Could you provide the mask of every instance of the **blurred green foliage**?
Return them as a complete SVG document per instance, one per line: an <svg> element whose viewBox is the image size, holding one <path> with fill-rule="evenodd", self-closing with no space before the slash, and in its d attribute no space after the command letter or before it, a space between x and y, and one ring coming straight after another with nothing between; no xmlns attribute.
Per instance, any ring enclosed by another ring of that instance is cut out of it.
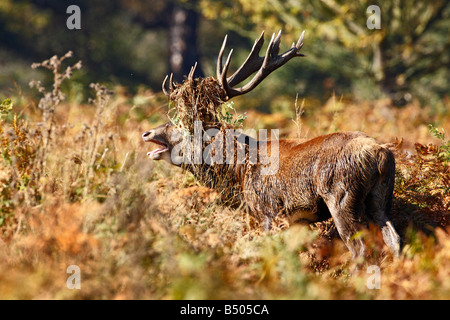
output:
<svg viewBox="0 0 450 320"><path fill-rule="evenodd" d="M76 76L70 89L78 100L87 99L85 93L79 91L91 82L107 82L122 85L134 92L143 84L158 92L165 74L172 71L169 62L174 51L172 39L176 17L174 7L198 12L197 53L201 68L199 74L214 75L217 54L225 34L229 34L228 49L234 48L232 68L237 68L249 51L254 40L265 29L267 38L273 32L283 29L281 50L297 39L302 30L306 30L305 45L302 50L307 56L289 63L289 67L278 70L251 94L252 101L243 100L246 107L257 107L264 111L286 109L286 101L291 100L293 106L295 94L323 103L333 94L347 96L356 100L367 100L389 97L399 106L416 98L426 105L442 109L449 94L450 44L449 30L450 20L450 2L444 0L428 1L402 1L296 0L283 1L277 0L198 0L194 1L178 0L132 0L80 0L76 1L54 0L1 0L0 6L0 91L18 91L37 75L28 72L30 63L72 50L77 58L82 60L86 68ZM72 3L81 7L82 30L70 30L66 28L67 8ZM381 14L381 29L370 30L366 25L369 15L366 11L369 5L379 5Z"/></svg>
<svg viewBox="0 0 450 320"><path fill-rule="evenodd" d="M318 1L308 0L270 1L247 0L231 1L201 0L201 7L206 17L223 21L226 26L243 34L250 34L248 30L257 31L248 37L254 37L262 29L275 31L281 28L285 33L285 41L294 41L300 30L307 30L303 52L307 54L307 61L291 65L291 70L303 81L308 81L302 87L306 89L303 95L324 93L327 87L342 93L350 93L362 100L387 96L399 105L407 103L415 97L427 103L437 103L444 95L449 93L450 43L449 31L450 15L450 3L444 0L434 1L372 1L324 0ZM366 24L371 12L367 13L367 7L377 4L380 9L381 29L370 29ZM291 74L290 80L297 78ZM307 63L311 69L305 69ZM309 85L320 92L315 92Z"/></svg>

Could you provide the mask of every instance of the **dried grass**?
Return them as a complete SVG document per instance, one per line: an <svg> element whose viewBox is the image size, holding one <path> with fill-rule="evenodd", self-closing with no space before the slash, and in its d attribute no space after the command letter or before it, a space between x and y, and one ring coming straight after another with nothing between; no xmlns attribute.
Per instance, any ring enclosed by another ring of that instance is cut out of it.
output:
<svg viewBox="0 0 450 320"><path fill-rule="evenodd" d="M65 115L54 119L51 139L45 152L45 169L33 184L23 183L32 170L40 135L31 140L19 138L38 134L34 126L43 119L23 121L15 117L2 118L0 171L1 217L8 217L0 226L0 298L9 299L349 299L450 299L449 265L450 257L450 237L448 233L448 162L444 161L442 141L431 136L409 154L403 149L396 154L397 164L394 210L396 222L404 225L403 239L406 245L399 260L392 259L385 249L378 228L370 228L362 235L369 243L371 258L359 271L355 271L347 249L335 233L332 221L312 226L295 225L288 228L282 219L276 220L276 233L263 233L257 220L248 215L245 207L231 208L220 203L220 193L197 183L191 176L164 163L148 161L139 135L153 125L133 115L132 106L125 104L122 96L114 95L100 113L98 103L93 106L77 105L60 102L56 111ZM374 131L386 119L381 111L377 114L369 104L362 104L351 121L362 123L367 116L373 117ZM66 287L66 268L73 263L81 268L81 290L71 290ZM368 289L366 266L370 263L380 266L381 286L379 290ZM422 110L414 104L402 110L389 111L395 121L408 118L408 113L419 114ZM345 112L329 118L320 116L323 121L340 126L345 124L349 117ZM315 130L309 123L317 123L306 114L302 121L302 129ZM24 195L32 189L38 190L34 202L26 201ZM395 131L381 131L388 141ZM297 129L290 119L286 120L295 134ZM398 128L395 124L386 124L384 128ZM124 113L128 117L125 121L119 120ZM85 178L90 169L88 184ZM109 138L112 132L118 136Z"/></svg>
<svg viewBox="0 0 450 320"><path fill-rule="evenodd" d="M224 92L217 80L212 76L207 78L188 79L180 84L175 84L175 88L170 94L170 105L169 116L175 124L192 135L194 132L194 121L201 121L203 126L203 130L220 126L226 125L223 120L222 113Z"/></svg>

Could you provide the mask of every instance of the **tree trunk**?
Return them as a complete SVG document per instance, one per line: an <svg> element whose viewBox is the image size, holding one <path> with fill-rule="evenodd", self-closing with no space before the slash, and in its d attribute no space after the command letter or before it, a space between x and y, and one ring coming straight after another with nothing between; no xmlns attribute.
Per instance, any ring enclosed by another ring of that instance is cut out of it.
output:
<svg viewBox="0 0 450 320"><path fill-rule="evenodd" d="M411 101L411 94L409 94L409 89L407 83L399 83L398 76L404 73L406 69L403 62L399 62L394 68L388 66L385 62L393 59L393 57L387 56L389 43L388 43L385 38L379 43L373 44L373 56L372 71L374 79L383 93L392 100L393 104L397 106L402 106Z"/></svg>
<svg viewBox="0 0 450 320"><path fill-rule="evenodd" d="M199 62L199 53L197 49L197 31L199 16L195 10L183 7L178 4L174 5L171 20L170 27L169 62L170 72L173 72L173 80L180 83L188 73L193 65L197 62L198 64L195 76L203 76L203 74Z"/></svg>

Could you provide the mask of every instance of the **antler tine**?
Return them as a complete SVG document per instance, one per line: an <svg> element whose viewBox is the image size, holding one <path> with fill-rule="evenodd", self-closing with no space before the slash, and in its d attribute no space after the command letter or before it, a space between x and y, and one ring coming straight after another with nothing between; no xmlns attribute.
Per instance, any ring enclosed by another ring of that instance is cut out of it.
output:
<svg viewBox="0 0 450 320"><path fill-rule="evenodd" d="M302 57L306 55L303 54L298 52L303 46L303 42L305 31L303 31L298 40L297 43L293 42L290 50L289 50L282 55L284 55L293 54L289 51L294 50L295 50L295 55L293 56L298 56Z"/></svg>
<svg viewBox="0 0 450 320"><path fill-rule="evenodd" d="M162 86L162 90L164 94L168 97L170 97L170 93L174 90L173 81L173 73L171 73L170 78L169 77L167 74L163 81ZM166 84L168 77L169 79L169 90L168 92L166 89Z"/></svg>
<svg viewBox="0 0 450 320"><path fill-rule="evenodd" d="M219 78L218 76L219 84L222 85L224 87L228 95L228 89L229 87L226 76L231 60L232 52L233 54L233 49L231 49L228 56L224 66L223 65L223 70L222 68Z"/></svg>
<svg viewBox="0 0 450 320"><path fill-rule="evenodd" d="M171 73L169 80L169 87L172 92L174 89L173 77L173 73Z"/></svg>
<svg viewBox="0 0 450 320"><path fill-rule="evenodd" d="M279 45L280 47L281 37L281 30L280 30L277 36L274 41L273 49L271 53L271 54L276 55L279 53L280 48Z"/></svg>
<svg viewBox="0 0 450 320"><path fill-rule="evenodd" d="M260 73L262 69L268 68L267 67L269 62L272 55L272 49L273 51L275 43L274 41L275 39L275 34L273 33L270 41L268 46L266 50L266 54L264 57L263 63L261 68L258 71L258 73ZM274 56L276 56L276 54L273 55ZM254 79L256 77L255 75Z"/></svg>
<svg viewBox="0 0 450 320"><path fill-rule="evenodd" d="M249 76L260 68L264 59L265 58L259 57L259 53L264 43L264 32L263 30L260 36L255 42L250 53L247 58L234 74L227 78L227 82L231 87L238 84L243 81Z"/></svg>
<svg viewBox="0 0 450 320"><path fill-rule="evenodd" d="M228 84L226 90L229 98L235 96L244 94L250 91L255 87L265 78L264 74L264 70L269 69L269 62L271 57L271 53L274 48L275 42L274 43L275 38L275 34L273 34L270 41L266 51L266 55L265 55L258 71L251 81L242 87L237 89L231 88ZM272 71L268 71L267 76L270 72Z"/></svg>
<svg viewBox="0 0 450 320"><path fill-rule="evenodd" d="M167 74L163 81L162 86L162 90L164 94L168 97L170 96L170 93L166 90L165 86L166 88L166 82L169 76Z"/></svg>
<svg viewBox="0 0 450 320"><path fill-rule="evenodd" d="M297 48L300 49L303 45L303 41L305 33L305 32L304 30L301 34L297 43Z"/></svg>
<svg viewBox="0 0 450 320"><path fill-rule="evenodd" d="M223 42L221 49L220 49L217 62L216 75L220 85L225 88L226 92L228 87L227 82L226 75L231 61L231 57L233 52L233 49L231 49L226 61L225 65L223 67L222 62L223 55L226 45L227 39L227 35L226 35Z"/></svg>
<svg viewBox="0 0 450 320"><path fill-rule="evenodd" d="M220 84L222 85L227 94L227 98L230 99L235 96L244 94L252 90L272 72L286 63L295 56L305 56L298 52L303 46L304 30L300 36L299 40L288 50L282 54L278 55L280 47L281 37L281 29L277 35L273 34L270 42L268 46L264 57L259 57L259 52L263 43L263 33L255 43L247 59L239 69L230 77L226 79L226 74L230 61L231 53L230 51L225 68L222 68L222 57L226 42L226 37L219 54L217 69L217 73ZM233 88L232 86L242 81L250 76L254 71L257 71L253 78L245 85L240 88Z"/></svg>
<svg viewBox="0 0 450 320"><path fill-rule="evenodd" d="M271 40L268 45L264 59L261 67L249 83L238 89L234 89L240 95L244 94L250 91L256 87L268 74L272 72L275 68L271 70L272 66L270 64L272 58L277 58L276 52L280 49L275 46L279 45L280 38L281 34L281 30L276 38L274 33L272 35ZM278 40L278 45L277 43Z"/></svg>
<svg viewBox="0 0 450 320"><path fill-rule="evenodd" d="M216 70L216 76L219 82L222 76L222 61L223 55L226 45L227 39L227 35L225 35L223 43L218 55Z"/></svg>
<svg viewBox="0 0 450 320"><path fill-rule="evenodd" d="M297 52L303 47L303 41L305 33L305 31L303 31L299 38L295 47L297 48L297 50L296 55L299 56L306 56L303 54Z"/></svg>
<svg viewBox="0 0 450 320"><path fill-rule="evenodd" d="M188 80L194 80L194 74L197 67L197 62L194 63L196 64L192 67L191 68L190 72L188 76Z"/></svg>

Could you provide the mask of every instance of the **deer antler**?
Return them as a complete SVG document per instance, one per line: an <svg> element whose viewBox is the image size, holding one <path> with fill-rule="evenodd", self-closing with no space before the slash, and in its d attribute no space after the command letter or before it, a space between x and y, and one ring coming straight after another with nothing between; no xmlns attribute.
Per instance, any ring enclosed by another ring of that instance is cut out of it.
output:
<svg viewBox="0 0 450 320"><path fill-rule="evenodd" d="M170 78L169 78L168 74L163 81L162 86L163 93L168 97L170 97L171 92L174 90L173 75L173 73L171 73ZM191 81L194 80L194 74L196 70L198 64L197 61L193 67L192 66L187 79ZM168 77L169 79L169 91L166 90L166 84Z"/></svg>
<svg viewBox="0 0 450 320"><path fill-rule="evenodd" d="M169 93L166 89L166 84L167 80L169 77L167 74L162 84L162 89L164 94L168 97L170 97L170 93L174 90L173 79L173 73L171 73L169 81Z"/></svg>
<svg viewBox="0 0 450 320"><path fill-rule="evenodd" d="M244 94L252 90L272 72L286 63L294 57L305 56L298 51L303 47L304 30L296 43L293 43L290 49L283 53L278 55L280 49L281 31L277 35L273 34L264 57L260 57L259 54L264 42L264 30L260 37L256 40L250 53L245 61L233 75L226 77L230 62L233 50L230 51L224 66L222 64L222 59L228 37L226 35L218 56L216 74L219 82L226 92L227 99ZM233 88L233 86L238 84L249 77L253 72L257 72L250 82L240 88Z"/></svg>
<svg viewBox="0 0 450 320"><path fill-rule="evenodd" d="M188 76L188 80L192 81L193 79L194 81L194 74L196 70L197 66L197 62L194 63L196 64L192 67L191 68L190 72Z"/></svg>

